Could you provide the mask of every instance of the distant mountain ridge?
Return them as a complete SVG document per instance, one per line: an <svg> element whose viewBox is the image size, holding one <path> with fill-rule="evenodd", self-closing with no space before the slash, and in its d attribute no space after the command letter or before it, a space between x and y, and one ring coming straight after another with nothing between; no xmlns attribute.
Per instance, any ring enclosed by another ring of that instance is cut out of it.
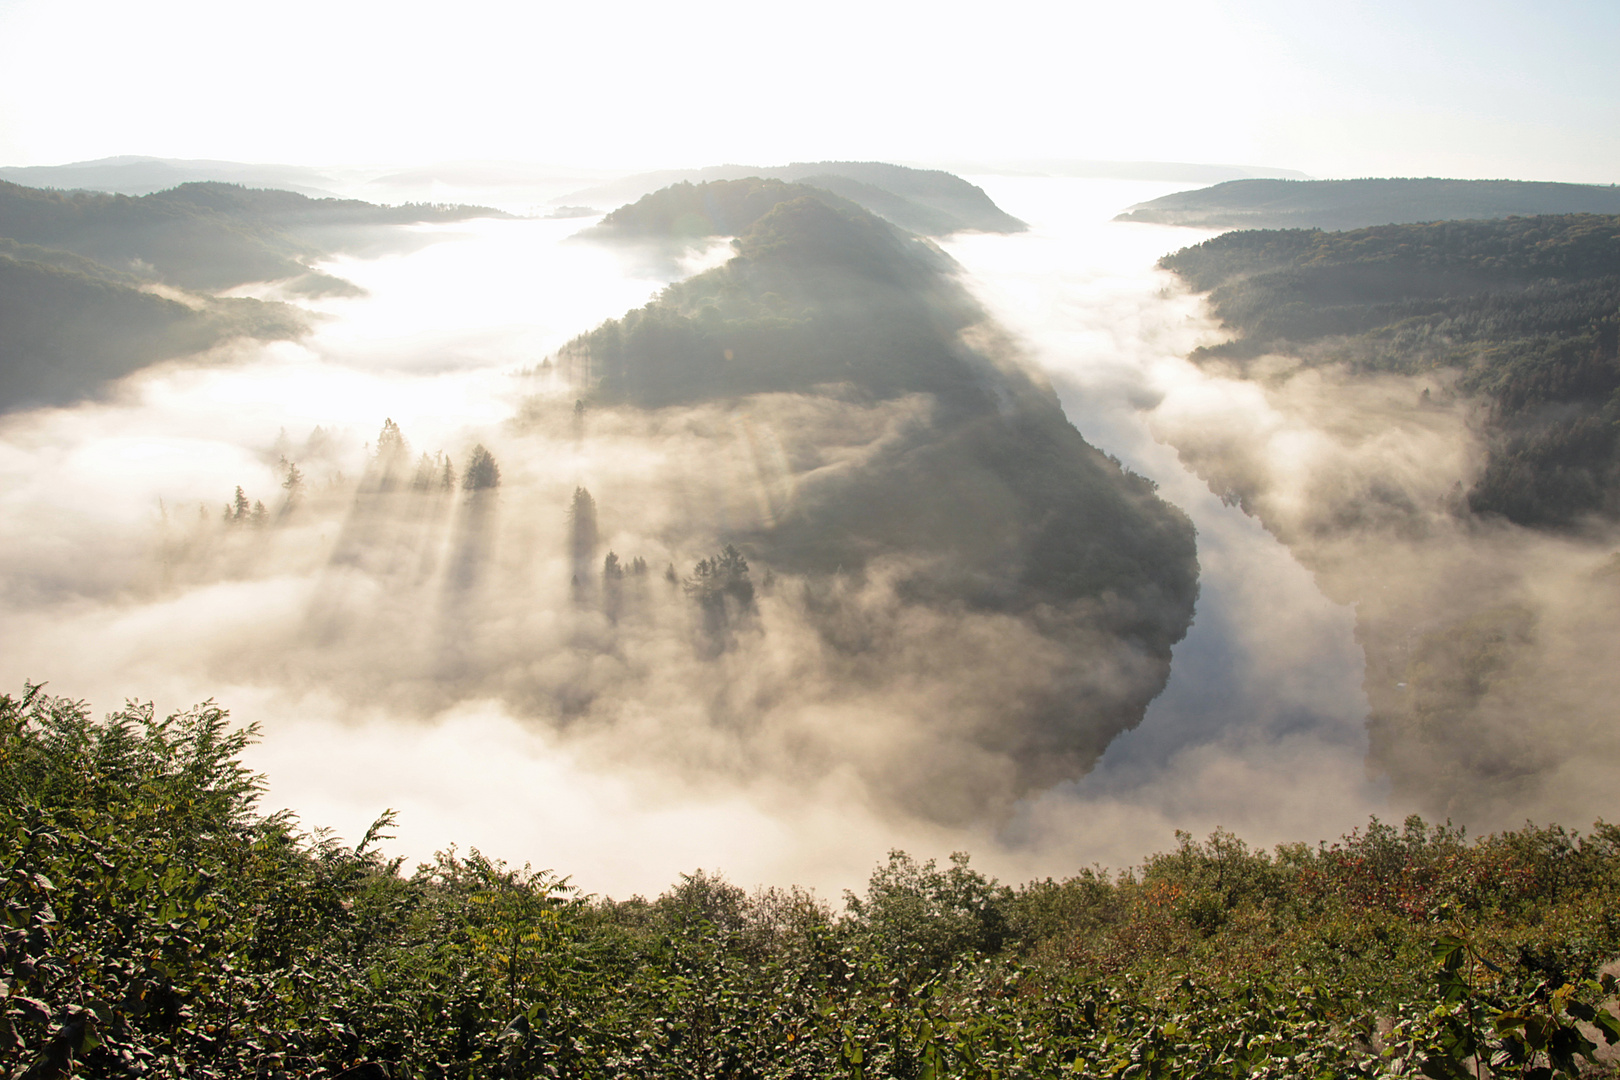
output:
<svg viewBox="0 0 1620 1080"><path fill-rule="evenodd" d="M204 160L168 159L135 155L125 155L60 165L0 167L0 180L32 187L66 190L90 190L137 196L163 191L191 182L220 182L281 189L319 198L332 196L333 180L316 169L299 166Z"/></svg>
<svg viewBox="0 0 1620 1080"><path fill-rule="evenodd" d="M1310 175L1301 171L1276 167L1165 161L1125 161L1081 159L1041 158L992 161L946 161L937 164L959 175L976 175L983 174L1161 182L1189 182L1210 184L1249 178L1311 179Z"/></svg>
<svg viewBox="0 0 1620 1080"><path fill-rule="evenodd" d="M316 199L293 192L247 188L219 182L196 182L141 197L89 192L46 191L0 181L0 235L30 244L64 249L183 288L217 290L252 282L286 279L310 273L309 262L357 240L356 231L379 226L508 215L480 207L413 205L385 207L354 200Z"/></svg>
<svg viewBox="0 0 1620 1080"><path fill-rule="evenodd" d="M1483 220L1519 216L1580 213L1620 214L1620 188L1571 183L1492 180L1381 178L1345 180L1241 179L1193 191L1176 193L1131 207L1114 220L1204 228L1237 229L1314 228L1340 230L1390 224L1411 224L1444 220Z"/></svg>
<svg viewBox="0 0 1620 1080"><path fill-rule="evenodd" d="M560 203L591 205L629 203L676 183L700 183L757 178L809 185L827 190L901 227L923 235L943 235L958 231L1008 233L1024 231L1028 226L999 208L982 189L951 173L876 162L820 162L771 167L724 165L692 170L646 173L571 193L556 200Z"/></svg>

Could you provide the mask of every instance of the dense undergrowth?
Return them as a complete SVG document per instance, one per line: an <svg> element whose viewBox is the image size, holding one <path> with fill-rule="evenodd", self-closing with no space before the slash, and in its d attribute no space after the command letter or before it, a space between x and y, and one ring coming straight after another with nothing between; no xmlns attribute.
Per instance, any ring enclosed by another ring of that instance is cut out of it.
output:
<svg viewBox="0 0 1620 1080"><path fill-rule="evenodd" d="M1539 826L1470 841L1448 826L1373 824L1334 843L1256 851L1226 832L1150 857L1136 870L1001 886L955 855L944 868L896 852L838 912L802 889L745 892L714 875L692 873L655 900L583 897L562 877L452 850L410 872L377 852L388 814L353 848L256 807L261 782L239 762L252 730L233 730L213 703L164 719L139 703L97 722L84 705L29 689L0 699L0 902L4 906L0 1073L10 1077L114 1076L213 1077L774 1077L1539 1076L1612 1069L1588 1060L1620 1027L1599 1005L1616 990L1597 970L1620 949L1620 828L1599 823L1588 836Z"/></svg>

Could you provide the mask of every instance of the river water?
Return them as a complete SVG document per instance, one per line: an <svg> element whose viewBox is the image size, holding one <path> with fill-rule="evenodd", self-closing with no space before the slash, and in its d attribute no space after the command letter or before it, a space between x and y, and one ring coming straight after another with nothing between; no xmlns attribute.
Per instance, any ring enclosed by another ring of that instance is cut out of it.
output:
<svg viewBox="0 0 1620 1080"><path fill-rule="evenodd" d="M401 811L395 852L416 860L454 843L571 874L587 891L654 893L694 867L722 869L742 885L804 883L829 894L857 885L891 846L934 857L962 848L1004 879L1069 872L1088 863L1124 866L1174 843L1173 831L1228 828L1256 843L1332 838L1386 809L1385 793L1365 776L1361 653L1353 638L1353 613L1324 599L1304 570L1249 517L1217 500L1152 433L1154 408L1178 396L1243 392L1195 370L1183 357L1218 334L1200 303L1153 265L1162 254L1209 234L1109 221L1123 207L1174 189L1163 184L979 176L992 198L1033 227L1019 236L960 235L944 245L964 267L968 284L1049 375L1070 417L1088 439L1153 480L1198 526L1203 588L1192 632L1176 649L1170 683L1138 728L1116 740L1092 775L1026 802L1008 826L960 831L883 820L831 788L814 797L699 785L579 758L567 743L486 701L464 701L419 724L262 676L234 676L230 650L279 620L290 627L320 590L320 577L291 568L183 589L136 589L155 537L178 515L215 514L237 484L267 502L276 494L278 449L321 429L324 453L308 472L356 475L384 417L395 420L418 449L460 452L510 416L535 379L523 373L575 334L648 300L668 279L726 258L722 242L678 269L642 267L569 237L590 221L480 221L417 230L417 244L324 266L368 290L366 297L315 301L318 331L301 343L237 348L139 373L103 402L13 415L0 423L0 676L12 690L29 678L107 711L128 696L154 698L162 711L214 696L264 733L249 762L268 776L267 803L354 838L384 806Z"/></svg>
<svg viewBox="0 0 1620 1080"><path fill-rule="evenodd" d="M973 177L999 205L1032 224L1029 232L1013 236L965 235L944 245L966 270L969 284L1002 323L1022 338L1032 359L1048 373L1069 417L1089 440L1158 483L1161 495L1188 513L1197 528L1202 589L1193 627L1174 653L1170 682L1138 728L1114 741L1093 774L1031 807L1031 817L1049 829L1052 817L1093 816L1118 822L1117 844L1088 829L1085 844L1107 863L1126 864L1139 855L1144 823L1202 833L1223 826L1259 843L1334 837L1389 809L1384 788L1366 778L1362 651L1354 639L1354 612L1323 597L1308 572L1253 519L1218 499L1152 432L1153 410L1170 399L1245 392L1245 387L1203 373L1185 359L1193 347L1222 339L1203 302L1154 265L1162 255L1213 236L1213 232L1111 221L1122 208L1178 189L1168 184L1037 178Z"/></svg>

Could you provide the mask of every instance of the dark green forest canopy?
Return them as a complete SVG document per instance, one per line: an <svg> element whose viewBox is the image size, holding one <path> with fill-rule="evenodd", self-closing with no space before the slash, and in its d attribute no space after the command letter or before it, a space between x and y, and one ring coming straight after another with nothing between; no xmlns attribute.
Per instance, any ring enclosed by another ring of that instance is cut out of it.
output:
<svg viewBox="0 0 1620 1080"><path fill-rule="evenodd" d="M1194 289L1210 291L1216 313L1240 337L1194 355L1244 361L1271 351L1296 355L1310 363L1348 362L1357 370L1416 374L1439 369L1459 371L1461 389L1482 394L1492 404L1490 460L1467 500L1474 511L1496 513L1527 525L1571 525L1590 514L1620 516L1620 216L1582 214L1376 227L1345 232L1255 230L1229 233L1166 257L1161 264L1181 275Z"/></svg>
<svg viewBox="0 0 1620 1080"><path fill-rule="evenodd" d="M1449 826L1371 824L1332 843L1254 849L1227 831L1179 843L1120 874L1094 868L1008 887L953 854L947 866L894 851L838 910L801 887L745 891L714 872L692 871L655 899L587 896L560 874L450 849L410 872L378 852L394 816L386 812L354 847L259 807L264 781L241 764L254 729L235 729L213 701L167 718L137 701L97 722L86 705L29 688L0 698L0 957L8 979L0 1005L0 1057L16 1077L300 1076L322 1078L572 1077L986 1078L995 1076L1475 1078L1595 1076L1594 1052L1620 1038L1602 966L1620 950L1620 830L1599 822L1588 835L1535 825L1471 841Z"/></svg>
<svg viewBox="0 0 1620 1080"><path fill-rule="evenodd" d="M589 401L657 409L770 394L811 395L858 406L923 395L930 411L863 466L805 485L795 508L764 532L734 538L753 557L778 570L815 575L858 573L876 557L898 556L917 561L904 586L911 602L1015 613L1041 621L1042 632L1085 653L1084 634L1099 632L1140 652L1152 670L1114 700L1060 677L1018 707L1031 715L998 734L1027 766L1032 781L1079 774L1118 731L1135 724L1167 674L1170 646L1186 633L1198 587L1194 532L1186 516L1157 497L1154 486L1088 444L1067 420L1050 388L1013 357L968 347L962 334L986 323L985 313L959 284L954 263L935 246L854 207L837 205L818 195L779 202L740 235L736 259L669 288L655 301L572 341L559 355L567 370L590 371Z"/></svg>
<svg viewBox="0 0 1620 1080"><path fill-rule="evenodd" d="M1348 180L1314 180L1242 179L1166 196L1130 208L1115 220L1209 228L1265 229L1294 228L1355 229L1376 225L1574 213L1620 214L1620 187L1534 181L1381 178Z"/></svg>
<svg viewBox="0 0 1620 1080"><path fill-rule="evenodd" d="M982 189L951 173L875 162L822 162L773 167L726 165L685 172L673 171L635 176L566 196L564 202L602 205L637 199L673 185L690 184L701 187L718 181L773 180L825 190L909 231L936 236L967 230L1002 233L1022 232L1028 226L1000 209Z"/></svg>
<svg viewBox="0 0 1620 1080"><path fill-rule="evenodd" d="M193 298L191 305L145 291L142 280L70 253L24 245L0 238L0 383L0 412L31 406L65 404L92 395L109 382L158 361L195 353L234 337L268 340L297 338L308 329L302 313L289 305L248 299Z"/></svg>
<svg viewBox="0 0 1620 1080"><path fill-rule="evenodd" d="M669 287L656 301L581 336L563 350L588 352L600 373L592 392L601 400L653 406L774 390L803 390L829 382L848 382L876 399L918 390L938 390L951 399L983 404L985 379L970 372L975 359L950 339L985 316L952 276L955 264L937 248L852 206L773 182L741 182L723 188L749 222L736 244L740 255L728 264ZM705 188L674 189L673 203L702 197ZM1035 385L1025 376L1009 384L1029 393Z"/></svg>

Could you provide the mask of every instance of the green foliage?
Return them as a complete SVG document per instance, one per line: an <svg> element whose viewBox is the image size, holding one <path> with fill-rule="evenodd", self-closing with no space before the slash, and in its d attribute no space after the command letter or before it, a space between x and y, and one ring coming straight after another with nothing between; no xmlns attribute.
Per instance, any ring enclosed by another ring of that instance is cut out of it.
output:
<svg viewBox="0 0 1620 1080"><path fill-rule="evenodd" d="M970 868L967 853L953 853L949 869L939 870L933 860L919 864L903 851L891 851L887 864L873 872L864 897L847 896L847 910L863 927L868 945L883 959L884 965L912 985L925 982L961 956L992 955L1000 952L1008 936L1007 902L1009 890Z"/></svg>
<svg viewBox="0 0 1620 1080"><path fill-rule="evenodd" d="M581 898L565 877L451 849L408 875L376 852L393 819L385 813L353 849L256 809L261 783L238 760L254 731L234 730L212 702L165 718L135 702L97 723L82 705L29 688L0 700L0 1064L8 1077L827 1077L985 1078L1076 1074L1113 1077L1538 1077L1594 1075L1598 1050L1620 1040L1613 979L1596 971L1620 946L1620 830L1600 823L1589 836L1533 826L1470 843L1456 830L1410 819L1399 829L1376 822L1333 845L1254 850L1227 832L1181 843L1117 879L1095 871L1010 889L975 871L960 853L944 868L895 851L839 915L801 889L746 892L716 874L695 871L654 901Z"/></svg>

